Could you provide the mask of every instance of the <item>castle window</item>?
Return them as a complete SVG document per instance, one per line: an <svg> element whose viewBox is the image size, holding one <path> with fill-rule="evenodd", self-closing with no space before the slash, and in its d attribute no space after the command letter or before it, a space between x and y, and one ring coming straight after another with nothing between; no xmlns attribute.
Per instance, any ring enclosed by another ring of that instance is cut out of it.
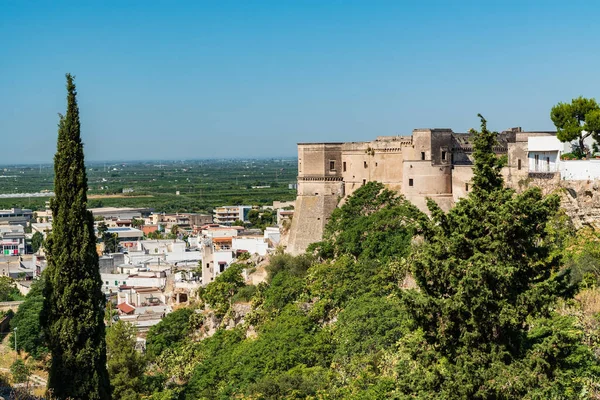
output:
<svg viewBox="0 0 600 400"><path fill-rule="evenodd" d="M346 162L343 162L343 172L346 172Z"/></svg>
<svg viewBox="0 0 600 400"><path fill-rule="evenodd" d="M441 156L442 160L445 161L446 161L446 151L442 151Z"/></svg>
<svg viewBox="0 0 600 400"><path fill-rule="evenodd" d="M409 186L411 186L412 187L414 183L412 178L410 178L409 181Z"/></svg>
<svg viewBox="0 0 600 400"><path fill-rule="evenodd" d="M521 159L518 159L517 167L519 171L520 169L521 171Z"/></svg>
<svg viewBox="0 0 600 400"><path fill-rule="evenodd" d="M364 168L367 168L367 163L368 162L364 161Z"/></svg>
<svg viewBox="0 0 600 400"><path fill-rule="evenodd" d="M465 183L465 191L467 191L468 193L469 189L469 184L467 183Z"/></svg>
<svg viewBox="0 0 600 400"><path fill-rule="evenodd" d="M330 171L335 171L335 162L334 160L330 160L329 163L329 167Z"/></svg>
<svg viewBox="0 0 600 400"><path fill-rule="evenodd" d="M421 152L421 160L425 160L425 152Z"/></svg>
<svg viewBox="0 0 600 400"><path fill-rule="evenodd" d="M366 183L366 179L363 179L363 187Z"/></svg>

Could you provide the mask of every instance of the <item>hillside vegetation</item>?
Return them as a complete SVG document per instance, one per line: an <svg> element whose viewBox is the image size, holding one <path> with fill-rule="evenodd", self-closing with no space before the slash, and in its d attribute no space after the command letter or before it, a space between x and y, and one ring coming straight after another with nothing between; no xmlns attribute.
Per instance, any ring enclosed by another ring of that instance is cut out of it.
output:
<svg viewBox="0 0 600 400"><path fill-rule="evenodd" d="M328 399L545 399L600 398L599 279L600 253L597 249L598 233L591 231L574 232L561 212L557 196L543 196L537 188L518 194L504 186L500 171L503 161L494 155L495 134L487 130L483 117L481 132L476 132L473 190L446 214L431 200L427 217L402 197L376 182L366 184L332 214L324 239L299 258L280 253L271 258L267 282L254 287L245 286L240 278L241 266L234 266L199 294L207 306L223 320L232 315L235 300L248 299L253 309L237 326L218 329L212 336L201 340L206 314L187 309L176 311L151 330L148 337L149 362L147 376L164 381L163 389L139 395L163 399L283 399L319 398Z"/></svg>
<svg viewBox="0 0 600 400"><path fill-rule="evenodd" d="M505 187L500 172L503 161L494 155L495 133L488 131L482 117L482 130L475 133L473 185L469 195L445 213L431 200L427 216L404 198L376 182L367 183L333 212L321 242L313 244L303 256L295 257L279 252L269 258L266 281L255 286L244 284L243 269L253 269L249 259L232 265L198 293L202 302L169 314L148 332L146 354L142 357L135 350L135 330L121 321L106 328L107 362L113 399L126 399L600 399L600 234L589 227L575 232L554 195L544 196L536 187L519 194ZM34 286L12 321L19 333L18 347L37 359L48 361L46 337L40 333L39 314L43 301L43 279Z"/></svg>

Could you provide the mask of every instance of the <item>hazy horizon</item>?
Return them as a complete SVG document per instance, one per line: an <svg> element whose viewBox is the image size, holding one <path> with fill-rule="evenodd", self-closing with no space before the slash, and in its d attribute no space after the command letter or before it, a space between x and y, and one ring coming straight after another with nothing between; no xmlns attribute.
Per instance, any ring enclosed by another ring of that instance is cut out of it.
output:
<svg viewBox="0 0 600 400"><path fill-rule="evenodd" d="M480 125L476 113L482 113L495 131L521 125L525 130L555 130L548 113L553 105L580 96L595 97L600 88L595 68L600 54L576 47L580 37L599 36L600 28L585 16L599 11L600 4L585 2L514 1L473 3L370 1L310 2L129 2L111 4L67 1L7 2L0 3L0 34L4 39L0 71L0 132L5 150L1 164L28 164L51 163L55 151L58 115L66 110L65 72L76 75L86 159L97 162L112 161L296 157L296 142L319 142L372 141L376 136L409 135L414 128L440 127L462 132Z"/></svg>

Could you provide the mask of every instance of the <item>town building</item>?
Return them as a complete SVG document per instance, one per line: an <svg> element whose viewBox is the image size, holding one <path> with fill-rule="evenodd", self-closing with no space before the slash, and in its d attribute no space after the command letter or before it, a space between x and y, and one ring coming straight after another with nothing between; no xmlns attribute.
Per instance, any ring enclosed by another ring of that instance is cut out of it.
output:
<svg viewBox="0 0 600 400"><path fill-rule="evenodd" d="M142 240L137 242L135 246L129 249L129 253L131 254L135 251L140 251L147 255L160 254L164 255L164 261L171 264L180 266L187 265L196 266L201 258L201 252L196 249L189 249L186 242L178 239L174 240L164 240Z"/></svg>
<svg viewBox="0 0 600 400"><path fill-rule="evenodd" d="M165 231L170 231L175 225L185 230L192 230L197 227L213 223L213 216L211 215L192 213L180 213L170 214L161 213L159 214L151 214L151 225L162 225Z"/></svg>
<svg viewBox="0 0 600 400"><path fill-rule="evenodd" d="M36 223L31 223L32 233L38 232L42 234L44 238L45 239L48 235L48 234L52 232L52 223L46 222L40 222Z"/></svg>
<svg viewBox="0 0 600 400"><path fill-rule="evenodd" d="M29 223L33 216L33 211L29 209L12 208L7 210L0 210L0 224L20 225L25 226Z"/></svg>
<svg viewBox="0 0 600 400"><path fill-rule="evenodd" d="M248 222L248 214L252 207L250 206L223 206L221 207L217 207L214 211L214 216L213 220L215 224L228 225L233 225L237 221Z"/></svg>
<svg viewBox="0 0 600 400"><path fill-rule="evenodd" d="M96 218L102 218L106 220L114 219L115 220L122 220L141 219L150 216L153 210L149 208L131 208L103 207L98 208L90 208L89 211L91 211L95 219Z"/></svg>
<svg viewBox="0 0 600 400"><path fill-rule="evenodd" d="M34 262L31 256L0 256L0 276L6 276L16 280L21 279L29 280L33 279L36 273Z"/></svg>
<svg viewBox="0 0 600 400"><path fill-rule="evenodd" d="M119 242L134 242L143 239L143 232L139 229L131 227L110 227L107 229L107 233L112 234L116 234L118 238Z"/></svg>
<svg viewBox="0 0 600 400"><path fill-rule="evenodd" d="M233 236L225 237L204 237L201 243L202 271L202 284L205 286L211 282L231 264L235 257L232 245Z"/></svg>
<svg viewBox="0 0 600 400"><path fill-rule="evenodd" d="M1 254L5 256L15 256L17 255L26 254L26 248L24 228L22 225L0 225L0 244L2 253Z"/></svg>

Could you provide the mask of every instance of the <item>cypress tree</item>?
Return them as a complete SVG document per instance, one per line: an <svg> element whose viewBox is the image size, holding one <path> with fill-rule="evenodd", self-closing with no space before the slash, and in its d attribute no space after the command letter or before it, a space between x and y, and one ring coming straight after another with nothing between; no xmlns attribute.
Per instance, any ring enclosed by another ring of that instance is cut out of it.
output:
<svg viewBox="0 0 600 400"><path fill-rule="evenodd" d="M80 122L76 88L71 75L67 73L67 115L60 115L57 148L54 160L55 180L55 197L51 202L53 217L53 230L47 241L47 253L48 267L46 273L45 300L41 320L51 355L48 388L57 399L110 399L110 388L106 360L105 328L103 314L105 299L101 289L102 282L99 271L93 215L87 209L87 180L84 162L83 144L80 135Z"/></svg>

